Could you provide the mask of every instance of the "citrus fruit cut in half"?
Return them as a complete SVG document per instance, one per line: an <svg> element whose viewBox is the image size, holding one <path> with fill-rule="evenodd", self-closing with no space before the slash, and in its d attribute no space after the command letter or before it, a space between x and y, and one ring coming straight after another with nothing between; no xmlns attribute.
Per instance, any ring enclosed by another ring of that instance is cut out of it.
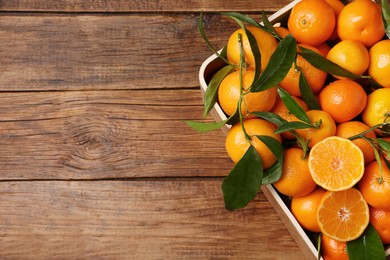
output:
<svg viewBox="0 0 390 260"><path fill-rule="evenodd" d="M363 153L358 146L348 139L335 136L331 136L324 139L315 145L314 145L309 154L309 169L313 179L318 185L327 190L334 191L346 190L354 186L362 177L364 173L364 158Z"/></svg>
<svg viewBox="0 0 390 260"><path fill-rule="evenodd" d="M346 190L333 192L329 191L323 195L323 196L317 210L317 219L321 232L330 238L338 241L345 242L357 239L365 230L369 223L369 207L359 190L355 188L351 188Z"/></svg>

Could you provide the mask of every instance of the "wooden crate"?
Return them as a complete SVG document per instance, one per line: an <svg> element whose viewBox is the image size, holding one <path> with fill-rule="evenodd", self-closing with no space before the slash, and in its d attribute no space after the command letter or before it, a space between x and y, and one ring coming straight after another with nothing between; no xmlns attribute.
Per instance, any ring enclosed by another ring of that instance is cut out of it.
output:
<svg viewBox="0 0 390 260"><path fill-rule="evenodd" d="M272 185L262 185L261 190L265 195L274 208L291 235L308 259L317 259L318 253L317 248L310 239L308 235L299 224L284 201L283 196L278 193ZM207 88L207 84L211 78L225 63L216 57L216 55L212 55L204 61L200 68L199 74L199 78L202 95L203 97ZM276 12L268 18L271 23L275 25L279 23L281 24L285 24L293 6L301 0L295 0L278 11ZM212 109L210 113L216 121L226 120L226 116L219 105L220 104L215 104L214 108ZM230 127L229 125L225 125L221 129L224 133L226 135ZM386 253L387 259L390 259L390 247L386 247Z"/></svg>

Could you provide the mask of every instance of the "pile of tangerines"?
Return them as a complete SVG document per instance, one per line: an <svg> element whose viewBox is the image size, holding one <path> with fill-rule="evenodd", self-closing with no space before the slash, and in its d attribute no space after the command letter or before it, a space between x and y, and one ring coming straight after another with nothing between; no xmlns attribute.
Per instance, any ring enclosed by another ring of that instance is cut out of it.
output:
<svg viewBox="0 0 390 260"><path fill-rule="evenodd" d="M283 145L282 175L273 185L282 194L291 199L290 208L296 219L305 230L321 235L321 254L326 259L348 259L345 243L359 238L370 223L377 231L384 245L390 244L390 199L389 140L387 127L390 122L390 40L387 36L380 5L370 0L355 0L345 4L338 0L301 0L292 9L286 25L274 27L278 37L253 25L245 26L256 40L261 56L261 71L264 71L280 40L291 34L296 40L299 48L309 49L357 76L352 78L332 75L314 65L299 54L287 74L277 86L258 92L251 92L250 87L253 82L255 73L255 58L245 31L241 28L231 34L226 46L226 57L230 64L239 64L244 60L244 66L238 66L224 77L218 88L218 103L228 117L240 110L240 120L230 128L226 138L227 153L235 163L239 162L250 146L254 147L261 158L263 169L271 167L277 159L272 151L257 136L270 136ZM272 112L290 123L300 121L289 109L280 96L278 89L286 91L296 103L306 114L315 127L291 129L281 133L275 133L277 128L273 122L254 116L255 112ZM302 73L318 104L318 109L309 108L302 97L300 84Z"/></svg>

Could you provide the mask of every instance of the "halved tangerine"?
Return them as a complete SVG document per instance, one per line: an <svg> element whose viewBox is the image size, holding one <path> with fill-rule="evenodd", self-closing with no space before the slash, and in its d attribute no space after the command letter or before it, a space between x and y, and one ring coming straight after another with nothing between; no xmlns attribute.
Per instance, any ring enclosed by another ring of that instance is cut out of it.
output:
<svg viewBox="0 0 390 260"><path fill-rule="evenodd" d="M333 192L328 190L323 196L317 210L317 219L321 232L327 236L338 241L345 242L357 239L365 230L369 223L369 207L359 190L355 188L351 188L346 190Z"/></svg>
<svg viewBox="0 0 390 260"><path fill-rule="evenodd" d="M330 136L315 144L310 151L309 156L309 169L314 182L323 188L330 191L336 191L345 190L354 186L362 177L364 173L364 158L363 153L358 146L348 139L335 136Z"/></svg>

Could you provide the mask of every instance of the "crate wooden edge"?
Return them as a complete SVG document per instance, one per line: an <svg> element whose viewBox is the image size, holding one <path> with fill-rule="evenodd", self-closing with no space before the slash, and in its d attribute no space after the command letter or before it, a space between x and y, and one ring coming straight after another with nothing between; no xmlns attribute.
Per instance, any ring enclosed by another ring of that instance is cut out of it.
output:
<svg viewBox="0 0 390 260"><path fill-rule="evenodd" d="M262 185L261 190L275 210L290 234L304 254L311 259L318 259L318 251L314 246L312 242L297 221L282 199L272 185ZM207 88L206 78L216 72L215 68L220 68L223 63L217 57L217 55L213 54L204 61L201 66L199 72L199 79L202 96L203 97ZM276 24L285 21L289 14L293 6L302 0L295 0L282 8L273 14L268 19L272 24ZM210 112L210 115L217 121L225 120L226 116L219 105L215 104L213 108ZM225 124L221 129L225 135L228 133L230 126ZM385 249L386 259L390 259L390 246Z"/></svg>

